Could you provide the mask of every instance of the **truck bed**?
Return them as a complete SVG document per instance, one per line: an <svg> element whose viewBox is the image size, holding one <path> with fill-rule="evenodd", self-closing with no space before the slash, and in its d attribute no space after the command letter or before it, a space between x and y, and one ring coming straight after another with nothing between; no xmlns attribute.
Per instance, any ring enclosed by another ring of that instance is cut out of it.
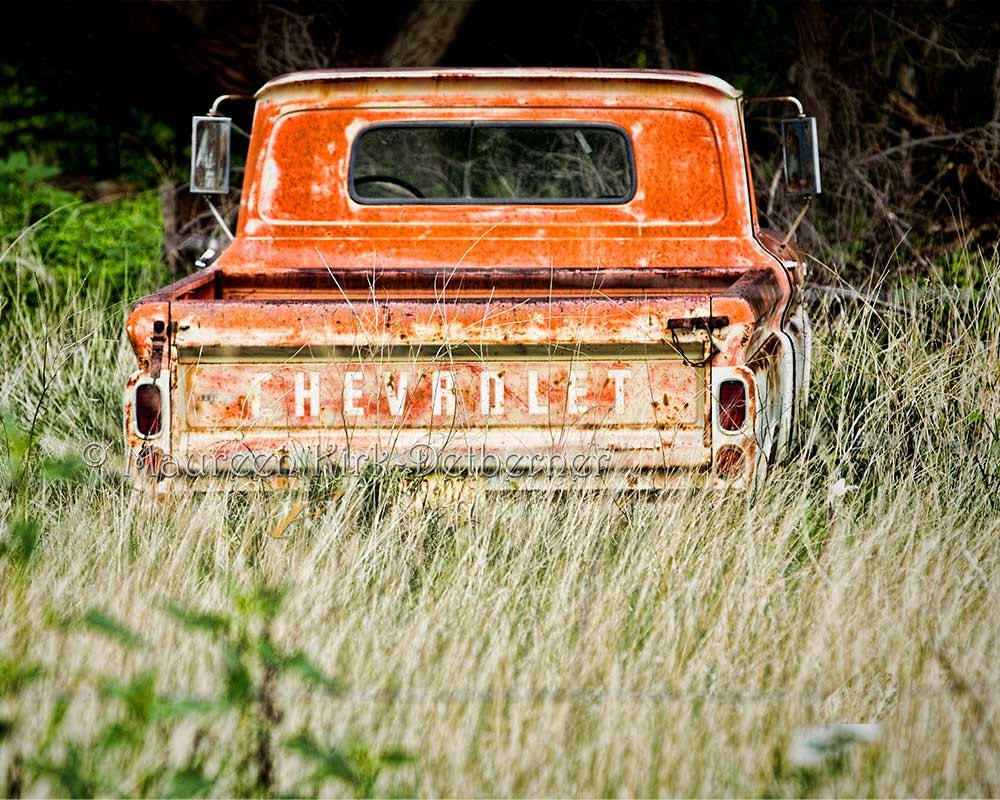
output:
<svg viewBox="0 0 1000 800"><path fill-rule="evenodd" d="M224 271L208 268L148 298L147 311L169 317L169 358L175 359L176 390L168 428L171 454L186 474L232 470L232 460L253 453L255 472L280 472L335 462L344 469L375 458L440 472L443 457L474 470L483 458L501 459L530 474L533 458L577 459L597 469L630 470L707 469L711 464L711 381L712 331L758 320L768 285L778 295L772 274L695 270L467 270L429 277L426 272L397 270L379 272L312 270ZM133 333L142 328L142 305L129 323Z"/></svg>
<svg viewBox="0 0 1000 800"><path fill-rule="evenodd" d="M315 300L352 298L425 298L453 300L483 298L563 297L600 294L612 296L676 296L696 294L723 294L744 275L744 271L703 268L636 269L632 268L587 268L550 270L524 267L462 269L434 272L424 268L364 270L312 268L223 269L208 267L152 295L149 300Z"/></svg>

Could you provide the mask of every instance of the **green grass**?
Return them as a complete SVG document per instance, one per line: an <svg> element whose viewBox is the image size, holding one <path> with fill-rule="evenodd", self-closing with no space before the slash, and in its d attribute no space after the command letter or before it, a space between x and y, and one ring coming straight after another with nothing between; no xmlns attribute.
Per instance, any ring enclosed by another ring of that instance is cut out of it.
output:
<svg viewBox="0 0 1000 800"><path fill-rule="evenodd" d="M291 497L186 497L151 507L118 479L116 463L81 474L73 458L87 441L106 443L120 455L119 391L132 358L120 334L125 309L96 289L46 291L37 306L9 305L0 334L0 406L9 409L0 479L6 557L0 559L0 713L9 733L0 742L0 794L174 794L665 795L995 795L1000 788L1000 432L998 259L975 257L982 288L959 299L933 289L894 308L874 303L815 307L816 349L803 445L755 496L694 494L661 500L592 494L480 496L460 504L391 487L376 496L361 485L303 515L277 539L270 535L288 513ZM803 727L830 722L879 722L879 743L852 745L819 769L794 766L789 744ZM272 764L263 782L261 752ZM841 477L848 491L830 496Z"/></svg>

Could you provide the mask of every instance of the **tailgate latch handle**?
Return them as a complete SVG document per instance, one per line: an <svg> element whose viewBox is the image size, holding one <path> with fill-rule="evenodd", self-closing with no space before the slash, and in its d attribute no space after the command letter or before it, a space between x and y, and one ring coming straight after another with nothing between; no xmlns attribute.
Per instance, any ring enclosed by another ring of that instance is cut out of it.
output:
<svg viewBox="0 0 1000 800"><path fill-rule="evenodd" d="M153 324L152 349L150 361L150 375L155 380L159 378L161 370L163 352L166 341L165 324L162 320L156 320Z"/></svg>
<svg viewBox="0 0 1000 800"><path fill-rule="evenodd" d="M712 334L713 329L720 329L729 325L729 318L725 316L711 316L709 317L692 317L672 318L667 321L667 326L670 331L673 346L685 364L693 368L701 368L707 365L720 351L714 341ZM678 336L678 330L685 331L705 330L709 344L709 352L703 360L693 361L686 356Z"/></svg>

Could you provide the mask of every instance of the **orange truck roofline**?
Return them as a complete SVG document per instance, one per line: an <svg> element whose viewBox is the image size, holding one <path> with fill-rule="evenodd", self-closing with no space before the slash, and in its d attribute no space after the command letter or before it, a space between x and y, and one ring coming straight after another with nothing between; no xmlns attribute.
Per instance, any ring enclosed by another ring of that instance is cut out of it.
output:
<svg viewBox="0 0 1000 800"><path fill-rule="evenodd" d="M700 87L713 90L731 99L742 98L742 92L718 77L695 72L662 70L551 68L522 68L484 68L438 69L419 68L321 69L296 72L277 77L267 82L255 95L256 100L263 99L275 89L319 83L356 82L381 82L430 80L447 84L469 82L510 81L538 83L570 81L581 84L592 84L606 88L609 83L629 84L634 83Z"/></svg>

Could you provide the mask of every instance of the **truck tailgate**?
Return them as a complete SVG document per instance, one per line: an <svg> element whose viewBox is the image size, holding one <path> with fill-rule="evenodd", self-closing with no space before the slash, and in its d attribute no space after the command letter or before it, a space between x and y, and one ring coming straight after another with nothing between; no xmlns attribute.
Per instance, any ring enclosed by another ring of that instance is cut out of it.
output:
<svg viewBox="0 0 1000 800"><path fill-rule="evenodd" d="M215 459L209 469L225 468L227 459L241 453L255 453L260 471L281 471L289 460L351 467L373 458L437 470L444 456L464 454L471 469L487 454L516 458L509 463L529 466L532 456L602 454L601 468L703 467L711 462L708 414L710 407L706 334L686 332L678 338L669 321L710 316L710 300L706 296L675 297L449 302L420 300L358 301L176 300L171 305L178 387L171 428L174 456L197 473L205 453Z"/></svg>

